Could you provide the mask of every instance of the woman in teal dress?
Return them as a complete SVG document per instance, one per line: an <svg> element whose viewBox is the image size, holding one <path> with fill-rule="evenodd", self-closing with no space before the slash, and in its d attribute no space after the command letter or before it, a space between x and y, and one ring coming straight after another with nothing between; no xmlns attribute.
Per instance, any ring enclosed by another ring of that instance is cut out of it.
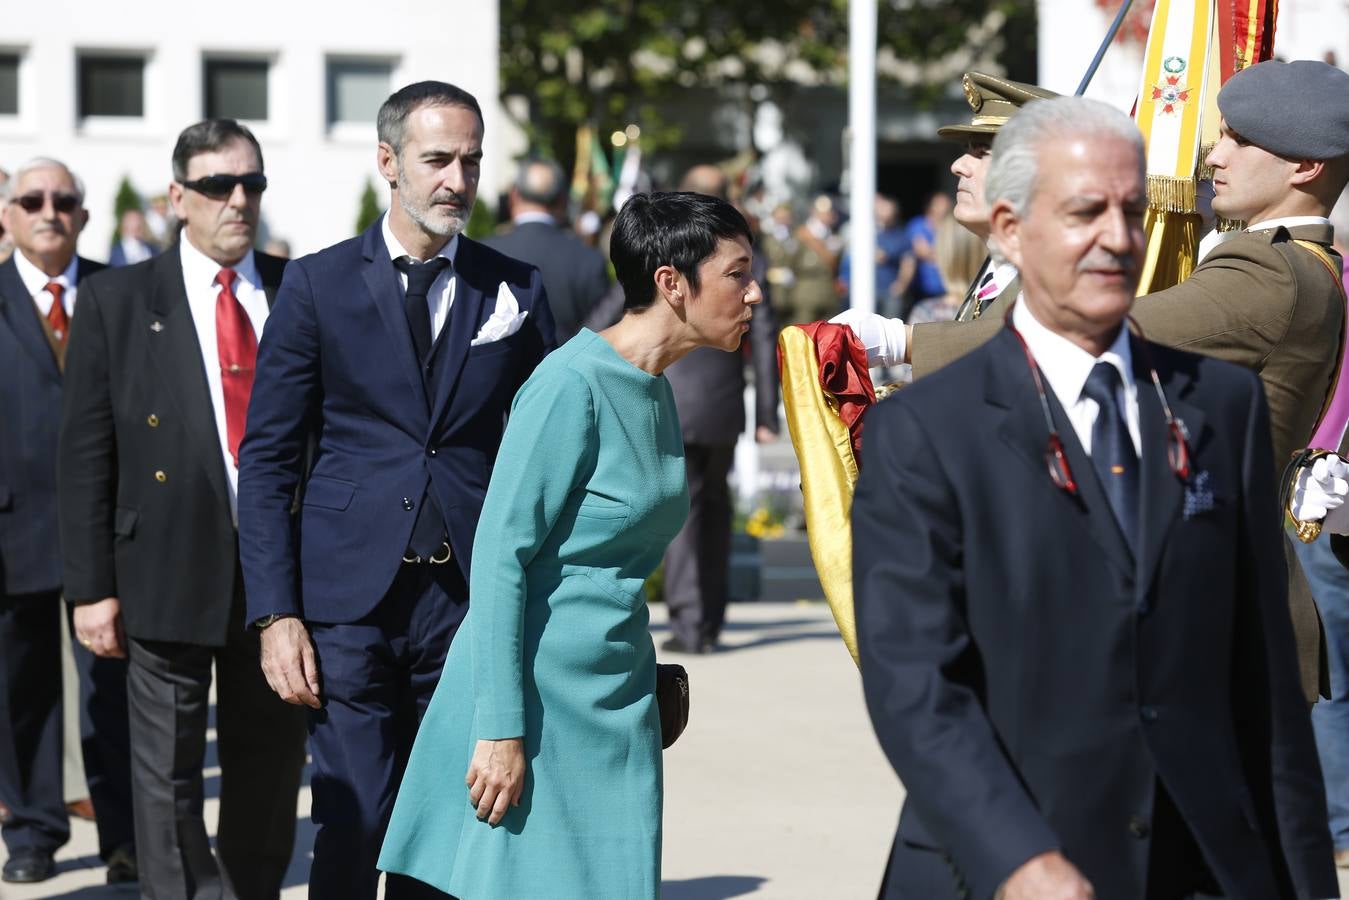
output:
<svg viewBox="0 0 1349 900"><path fill-rule="evenodd" d="M586 329L545 359L515 398L476 534L470 570L470 610L450 651L439 686L420 726L380 855L380 869L410 876L465 900L528 898L640 900L659 896L662 794L661 736L655 694L655 663L643 585L686 516L688 506L681 434L665 368L697 346L736 351L761 292L752 277L750 233L744 218L725 201L692 193L657 193L629 199L615 222L610 251L625 298L625 316L599 335Z"/></svg>

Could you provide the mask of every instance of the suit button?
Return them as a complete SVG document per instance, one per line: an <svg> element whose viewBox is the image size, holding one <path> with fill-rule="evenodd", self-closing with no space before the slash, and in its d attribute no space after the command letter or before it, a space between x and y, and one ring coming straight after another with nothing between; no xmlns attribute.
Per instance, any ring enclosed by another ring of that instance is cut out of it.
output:
<svg viewBox="0 0 1349 900"><path fill-rule="evenodd" d="M436 457L438 453L437 448L430 448L427 452L429 457Z"/></svg>
<svg viewBox="0 0 1349 900"><path fill-rule="evenodd" d="M1140 715L1143 721L1149 723L1157 722L1159 715L1158 710L1152 706L1142 706L1140 709Z"/></svg>
<svg viewBox="0 0 1349 900"><path fill-rule="evenodd" d="M410 498L406 497L402 499L402 504L404 509L409 511L413 509L415 504Z"/></svg>
<svg viewBox="0 0 1349 900"><path fill-rule="evenodd" d="M155 480L160 483L164 483L167 481L167 477L166 473L162 470L157 470L154 474Z"/></svg>
<svg viewBox="0 0 1349 900"><path fill-rule="evenodd" d="M1140 840L1147 838L1150 833L1150 824L1147 819L1140 816L1130 816L1127 825L1129 833L1132 837Z"/></svg>
<svg viewBox="0 0 1349 900"><path fill-rule="evenodd" d="M148 426L153 428L158 426L160 422L158 416L152 413L147 417L147 422Z"/></svg>

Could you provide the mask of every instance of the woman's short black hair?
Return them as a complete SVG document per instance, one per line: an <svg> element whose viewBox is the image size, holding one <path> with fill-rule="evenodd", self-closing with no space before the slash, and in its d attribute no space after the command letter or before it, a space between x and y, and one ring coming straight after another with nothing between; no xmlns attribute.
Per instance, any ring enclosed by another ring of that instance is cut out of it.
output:
<svg viewBox="0 0 1349 900"><path fill-rule="evenodd" d="M623 206L614 223L610 244L610 254L618 281L624 292L624 310L639 311L649 308L656 300L654 274L659 267L669 265L685 276L694 292L698 289L698 266L715 252L720 240L741 237L752 242L752 234L744 217L727 201L704 194L689 192L654 192L633 195Z"/></svg>

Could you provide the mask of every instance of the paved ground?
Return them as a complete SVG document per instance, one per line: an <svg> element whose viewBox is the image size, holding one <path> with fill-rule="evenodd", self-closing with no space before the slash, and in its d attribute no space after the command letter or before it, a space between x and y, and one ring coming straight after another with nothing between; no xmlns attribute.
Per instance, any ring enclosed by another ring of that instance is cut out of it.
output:
<svg viewBox="0 0 1349 900"><path fill-rule="evenodd" d="M723 652L705 657L680 657L692 679L690 729L667 754L663 897L667 900L718 900L746 896L770 898L865 898L875 896L902 791L876 746L863 707L855 671L823 603L770 602L734 604ZM57 897L78 900L136 897L136 892L103 886L93 826L76 821L71 842L59 856L60 874L39 886L0 885L2 900ZM298 804L299 836L284 899L304 898L312 835L307 787ZM657 641L663 637L663 606L652 607ZM207 793L214 793L219 771L211 758ZM213 822L217 802L208 800L207 816Z"/></svg>
<svg viewBox="0 0 1349 900"><path fill-rule="evenodd" d="M903 792L876 746L867 721L853 664L840 643L827 608L822 602L791 601L793 596L818 596L820 592L799 546L784 540L764 547L763 591L775 602L733 604L723 652L708 656L678 658L690 671L692 696L690 729L667 754L663 900L726 900L742 897L789 900L850 900L874 897ZM75 822L72 840L59 857L60 875L34 888L0 884L0 900L63 898L70 900L129 900L137 892L104 887L92 824ZM299 800L297 849L288 876L284 900L304 899L312 834L307 786ZM654 606L653 621L657 642L665 635L663 607ZM219 771L208 758L208 795L215 792ZM208 799L207 818L213 823L217 804ZM1349 877L1341 874L1341 888L1349 897Z"/></svg>

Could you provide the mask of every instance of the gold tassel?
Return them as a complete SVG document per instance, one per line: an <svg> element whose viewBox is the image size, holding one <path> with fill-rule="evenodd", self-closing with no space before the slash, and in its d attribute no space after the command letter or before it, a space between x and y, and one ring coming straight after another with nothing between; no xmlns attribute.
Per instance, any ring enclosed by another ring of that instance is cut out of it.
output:
<svg viewBox="0 0 1349 900"><path fill-rule="evenodd" d="M1195 179L1155 175L1147 175L1147 190L1149 206L1154 210L1162 212L1193 213L1197 212L1197 191Z"/></svg>
<svg viewBox="0 0 1349 900"><path fill-rule="evenodd" d="M1196 178L1201 181L1213 179L1214 169L1206 163L1207 158L1217 144L1214 143L1201 144L1196 167Z"/></svg>

